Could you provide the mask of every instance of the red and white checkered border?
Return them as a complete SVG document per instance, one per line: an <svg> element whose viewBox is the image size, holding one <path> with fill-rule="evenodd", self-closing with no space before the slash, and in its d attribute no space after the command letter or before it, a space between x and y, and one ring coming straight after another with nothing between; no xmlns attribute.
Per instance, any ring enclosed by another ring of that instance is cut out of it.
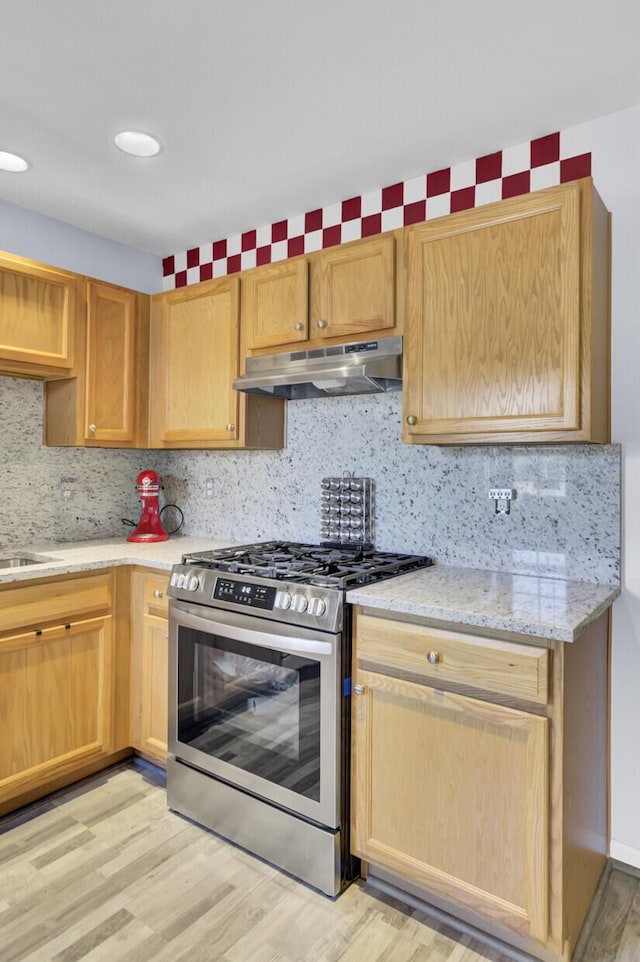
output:
<svg viewBox="0 0 640 962"><path fill-rule="evenodd" d="M472 161L436 171L319 209L163 258L164 290L171 290L333 246L521 194L588 176L592 173L589 128L585 125L543 136L521 145L494 152Z"/></svg>

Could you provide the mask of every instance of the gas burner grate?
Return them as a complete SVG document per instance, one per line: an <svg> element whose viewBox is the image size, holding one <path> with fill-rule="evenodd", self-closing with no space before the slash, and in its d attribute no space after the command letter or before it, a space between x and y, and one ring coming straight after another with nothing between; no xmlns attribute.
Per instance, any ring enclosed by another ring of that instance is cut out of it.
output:
<svg viewBox="0 0 640 962"><path fill-rule="evenodd" d="M266 542L185 555L182 563L235 574L248 575L253 577L344 589L351 586L367 584L433 564L429 557L387 552L381 552L366 546L343 546L311 545L292 542Z"/></svg>

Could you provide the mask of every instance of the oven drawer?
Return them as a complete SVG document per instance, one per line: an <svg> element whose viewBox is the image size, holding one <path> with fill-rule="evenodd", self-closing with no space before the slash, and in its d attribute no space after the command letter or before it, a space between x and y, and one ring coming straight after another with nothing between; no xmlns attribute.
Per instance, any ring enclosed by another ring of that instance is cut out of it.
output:
<svg viewBox="0 0 640 962"><path fill-rule="evenodd" d="M549 697L549 651L545 648L433 628L413 623L359 614L357 620L356 654L359 662L416 675L434 684L442 682L467 686L504 694L535 703L546 704Z"/></svg>

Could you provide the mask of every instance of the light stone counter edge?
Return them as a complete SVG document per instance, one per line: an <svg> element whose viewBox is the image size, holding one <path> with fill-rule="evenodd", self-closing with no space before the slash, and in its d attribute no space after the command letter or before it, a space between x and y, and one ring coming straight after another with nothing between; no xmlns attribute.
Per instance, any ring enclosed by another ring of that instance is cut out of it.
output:
<svg viewBox="0 0 640 962"><path fill-rule="evenodd" d="M586 626L608 608L620 593L619 587L588 582L579 582L483 570L436 565L369 586L352 590L347 593L349 603L427 618L432 621L569 642L574 641ZM23 583L37 579L122 565L139 565L166 571L180 561L184 553L230 546L231 541L177 536L166 542L146 544L117 539L69 543L48 543L32 546L20 551L8 549L0 552L0 558L20 554L44 555L48 561L19 568L0 569L0 584Z"/></svg>
<svg viewBox="0 0 640 962"><path fill-rule="evenodd" d="M608 608L620 593L620 587L587 582L580 582L483 570L436 565L369 586L353 589L346 594L350 603L424 618L450 626L457 625L568 642L574 642L586 626Z"/></svg>
<svg viewBox="0 0 640 962"><path fill-rule="evenodd" d="M47 557L47 561L18 568L0 569L0 584L21 583L52 576L124 565L139 565L160 570L170 570L174 563L178 563L184 553L230 546L231 542L211 539L176 536L165 542L151 543L135 543L120 539L67 543L43 543L23 549L7 549L0 551L0 559L18 555Z"/></svg>

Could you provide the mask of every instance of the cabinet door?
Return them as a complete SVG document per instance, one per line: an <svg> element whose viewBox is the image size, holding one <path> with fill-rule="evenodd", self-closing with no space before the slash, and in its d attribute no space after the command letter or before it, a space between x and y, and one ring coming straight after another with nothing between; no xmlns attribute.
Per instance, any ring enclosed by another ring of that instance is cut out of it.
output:
<svg viewBox="0 0 640 962"><path fill-rule="evenodd" d="M366 671L358 671L357 682L364 686L363 693L354 695L353 714L352 841L356 854L442 896L458 902L521 933L544 941L548 925L548 719Z"/></svg>
<svg viewBox="0 0 640 962"><path fill-rule="evenodd" d="M581 252L580 184L571 184L443 218L411 229L408 234L407 306L405 352L405 439L444 442L522 440L543 432L571 432L580 428Z"/></svg>
<svg viewBox="0 0 640 962"><path fill-rule="evenodd" d="M360 241L326 250L313 261L311 269L311 281L310 338L347 336L389 330L395 327L395 285L394 238L390 233L370 240Z"/></svg>
<svg viewBox="0 0 640 962"><path fill-rule="evenodd" d="M134 748L155 762L165 766L167 757L168 721L168 602L167 594L168 578L166 573L152 572L141 569L134 571L132 578L131 647L131 673L130 740Z"/></svg>
<svg viewBox="0 0 640 962"><path fill-rule="evenodd" d="M239 279L230 277L171 292L158 298L152 319L150 352L151 356L150 381L150 430L152 447L171 447L173 443L209 446L238 439L239 396L232 388L232 380L238 373L239 331Z"/></svg>
<svg viewBox="0 0 640 962"><path fill-rule="evenodd" d="M162 763L166 765L168 738L168 619L147 613L143 620L142 643L142 672L141 735L139 747L141 751L154 757Z"/></svg>
<svg viewBox="0 0 640 962"><path fill-rule="evenodd" d="M242 277L243 295L243 324L246 349L250 350L287 345L306 340L308 335L308 265L305 258L286 261L258 268L249 272Z"/></svg>
<svg viewBox="0 0 640 962"><path fill-rule="evenodd" d="M131 442L135 441L136 355L136 292L89 281L87 288L86 404L84 427L84 438L88 440Z"/></svg>
<svg viewBox="0 0 640 962"><path fill-rule="evenodd" d="M73 365L74 327L81 279L72 274L9 255L0 254L0 369L10 369L13 363L16 369L28 373L31 367L34 374L51 369L55 377L69 372Z"/></svg>
<svg viewBox="0 0 640 962"><path fill-rule="evenodd" d="M0 802L36 788L57 776L65 774L113 750L113 659L112 618L107 616L8 637L0 640L0 728L3 734L0 744Z"/></svg>

